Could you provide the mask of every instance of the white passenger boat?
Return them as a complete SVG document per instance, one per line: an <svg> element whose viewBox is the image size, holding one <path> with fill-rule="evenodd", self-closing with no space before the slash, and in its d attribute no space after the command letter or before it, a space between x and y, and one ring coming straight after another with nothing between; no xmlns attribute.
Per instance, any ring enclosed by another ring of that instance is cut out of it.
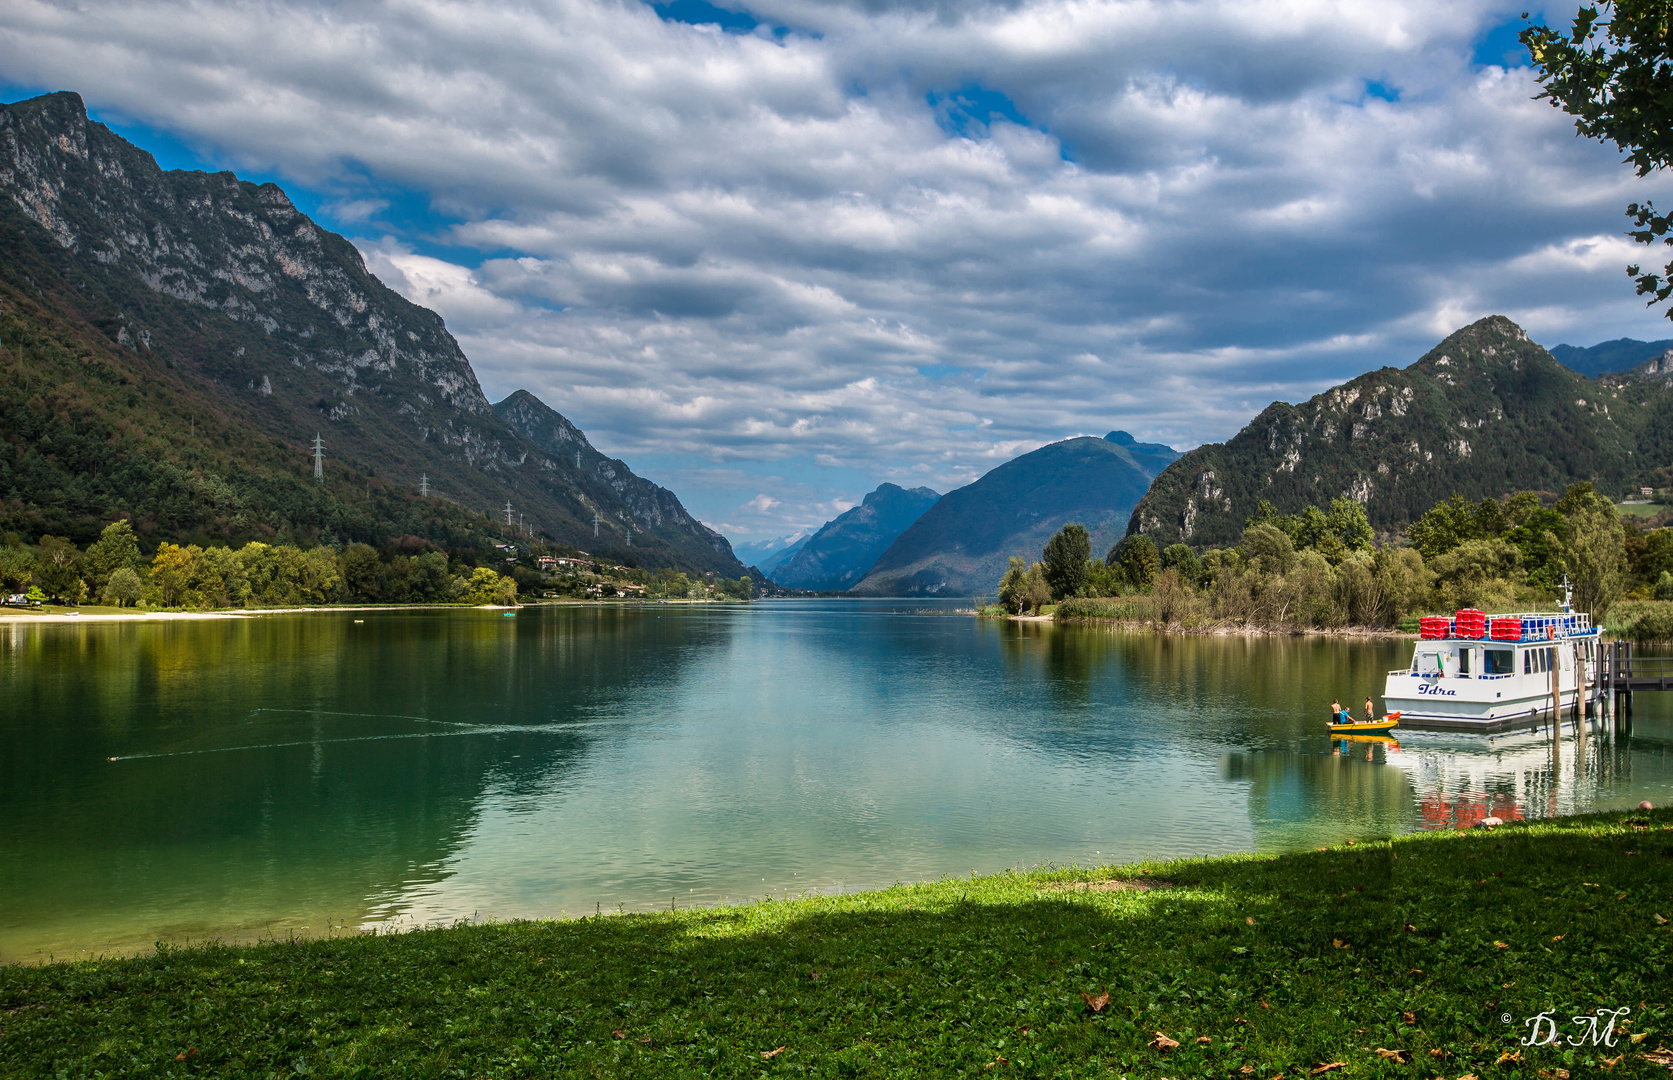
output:
<svg viewBox="0 0 1673 1080"><path fill-rule="evenodd" d="M1409 667L1388 673L1384 694L1386 709L1400 712L1400 730L1499 732L1536 727L1550 718L1555 700L1566 714L1583 697L1594 700L1601 650L1598 628L1591 626L1589 616L1565 610L1558 612L1534 612L1489 616L1479 611L1463 609L1453 617L1420 619L1421 633Z"/></svg>

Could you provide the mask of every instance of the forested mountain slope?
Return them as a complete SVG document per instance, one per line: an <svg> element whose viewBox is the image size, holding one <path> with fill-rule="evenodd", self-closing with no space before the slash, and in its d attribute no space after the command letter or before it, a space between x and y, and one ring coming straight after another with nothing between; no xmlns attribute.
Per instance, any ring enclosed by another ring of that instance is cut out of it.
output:
<svg viewBox="0 0 1673 1080"><path fill-rule="evenodd" d="M1591 481L1606 493L1619 494L1649 479L1673 458L1673 426L1666 383L1654 378L1591 380L1560 364L1509 319L1494 315L1458 331L1406 369L1384 368L1360 376L1298 405L1274 402L1227 443L1205 445L1187 453L1159 476L1132 514L1128 529L1151 536L1159 545L1234 543L1263 498L1287 514L1346 495L1364 503L1374 527L1401 527L1455 492L1471 500L1522 490L1562 491L1575 480Z"/></svg>
<svg viewBox="0 0 1673 1080"><path fill-rule="evenodd" d="M1649 342L1626 338L1621 338L1582 348L1561 343L1550 348L1551 355L1566 367L1583 375L1595 378L1605 375L1630 370L1652 358L1657 358L1673 347L1673 340L1661 340Z"/></svg>
<svg viewBox="0 0 1673 1080"><path fill-rule="evenodd" d="M772 571L772 579L781 586L809 590L845 590L857 584L895 540L941 497L928 487L905 489L887 482L865 496L862 502L821 527L797 552Z"/></svg>
<svg viewBox="0 0 1673 1080"><path fill-rule="evenodd" d="M894 542L852 592L882 595L954 595L991 594L1012 555L1038 560L1045 541L1065 523L1076 521L1088 527L1095 552L1101 556L1120 536L1131 509L1175 454L1170 448L1155 446L1156 453L1134 453L1147 445L1116 440L1126 433L1114 432L1106 438L1077 438L1051 444L999 466L971 484L944 495Z"/></svg>
<svg viewBox="0 0 1673 1080"><path fill-rule="evenodd" d="M53 391L80 400L82 412L54 412L61 422L111 426L119 419L149 437L168 427L147 403L150 390L180 395L180 408L224 429L224 439L203 482L246 483L281 459L291 471L306 467L306 446L319 431L327 449L327 480L372 477L409 499L426 475L432 492L464 508L461 519L512 503L528 524L556 541L608 549L625 547L629 528L641 560L734 573L741 570L724 539L698 525L641 519L596 466L546 452L504 420L485 400L470 365L437 314L412 304L377 281L350 242L315 225L275 185L252 185L229 173L162 171L151 156L88 118L78 95L63 92L0 107L0 278L33 308L10 307L0 332L56 334L65 356L98 355L116 386L129 387L122 418L108 411L72 367ZM79 491L71 502L57 501L35 480L5 488L9 515L24 524L58 514L68 523L147 507L152 496L91 460L24 445L15 426L6 433L12 475L36 476L29 454L49 457L52 471ZM320 514L293 516L264 495L238 516L174 500L172 532L256 536L273 529L318 530ZM366 529L386 538L398 524L368 502ZM8 405L27 410L38 389L18 382ZM594 511L611 531L593 542ZM185 416L188 441L200 420Z"/></svg>

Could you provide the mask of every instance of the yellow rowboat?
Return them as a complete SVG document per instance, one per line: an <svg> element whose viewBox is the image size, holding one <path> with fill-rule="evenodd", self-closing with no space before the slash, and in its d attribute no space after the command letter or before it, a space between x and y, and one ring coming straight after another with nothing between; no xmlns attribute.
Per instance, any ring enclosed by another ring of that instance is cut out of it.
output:
<svg viewBox="0 0 1673 1080"><path fill-rule="evenodd" d="M1398 726L1400 712L1395 712L1377 720L1364 722L1332 723L1327 726L1332 735L1358 735L1385 733Z"/></svg>

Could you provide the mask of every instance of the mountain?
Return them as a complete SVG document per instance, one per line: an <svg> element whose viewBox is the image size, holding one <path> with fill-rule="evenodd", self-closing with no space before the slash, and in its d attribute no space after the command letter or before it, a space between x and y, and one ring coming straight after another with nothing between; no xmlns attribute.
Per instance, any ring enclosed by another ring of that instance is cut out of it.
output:
<svg viewBox="0 0 1673 1080"><path fill-rule="evenodd" d="M1650 342L1627 338L1621 338L1586 347L1578 347L1565 344L1556 345L1549 350L1552 356L1565 366L1578 373L1592 377L1627 371L1654 357L1659 357L1673 347L1673 339Z"/></svg>
<svg viewBox="0 0 1673 1080"><path fill-rule="evenodd" d="M783 587L811 590L845 590L858 583L886 549L912 524L941 497L927 486L908 490L887 482L865 496L860 503L824 525L805 542L799 551L781 563L772 574L773 581Z"/></svg>
<svg viewBox="0 0 1673 1080"><path fill-rule="evenodd" d="M802 530L783 537L770 540L733 544L734 554L742 561L770 575L774 569L802 548L813 533Z"/></svg>
<svg viewBox="0 0 1673 1080"><path fill-rule="evenodd" d="M1565 367L1507 318L1493 315L1454 333L1410 366L1371 371L1296 406L1276 401L1229 441L1192 449L1163 471L1134 511L1128 530L1152 536L1160 546L1183 540L1193 545L1234 543L1262 498L1286 513L1346 495L1364 503L1373 526L1399 528L1455 492L1471 500L1522 490L1560 491L1576 480L1591 481L1610 494L1647 482L1656 468L1673 460L1673 400L1665 380L1641 364L1640 375L1591 380Z"/></svg>
<svg viewBox="0 0 1673 1080"><path fill-rule="evenodd" d="M526 524L554 540L598 550L632 549L641 562L736 574L743 571L724 540L634 484L620 462L545 450L490 407L464 354L437 314L404 300L369 273L353 244L311 222L276 185L247 183L229 172L162 171L150 155L89 119L77 94L59 93L0 107L0 281L16 294L8 309L70 361L83 352L101 361L51 389L81 405L58 423L120 432L133 443L116 462L46 452L9 438L0 478L10 515L28 528L53 520L77 535L117 509L141 510L156 502L159 482L202 490L173 500L155 527L181 536L317 535L332 514L359 538L381 543L423 515L475 520L481 530L509 503ZM307 451L317 431L325 446L325 481L303 498L312 470ZM53 496L38 458L78 488L70 503ZM16 383L4 406L27 418L38 395ZM417 496L422 481L452 507ZM396 508L415 498L423 513Z"/></svg>
<svg viewBox="0 0 1673 1080"><path fill-rule="evenodd" d="M585 508L592 507L599 513L593 527L596 534L604 516L614 514L623 543L628 549L655 551L657 541L688 554L705 549L711 565L734 570L726 564L738 562L724 537L688 514L674 493L634 474L622 460L612 459L593 448L582 431L527 391L519 390L493 406L495 413L566 468L573 465L573 475L566 480L569 494Z"/></svg>
<svg viewBox="0 0 1673 1080"><path fill-rule="evenodd" d="M1156 476L1178 455L1165 446L1156 453L1134 453L1135 447L1108 439L1082 437L1051 444L999 466L971 484L945 495L898 537L852 592L882 595L965 595L991 593L1013 555L1036 561L1050 535L1071 520L1084 524L1092 534L1093 551L1100 556L1121 537L1129 514Z"/></svg>
<svg viewBox="0 0 1673 1080"><path fill-rule="evenodd" d="M1106 440L1126 448L1132 453L1161 458L1166 461L1171 461L1181 456L1179 452L1164 444L1154 443L1138 443L1130 433L1116 429L1103 436Z"/></svg>

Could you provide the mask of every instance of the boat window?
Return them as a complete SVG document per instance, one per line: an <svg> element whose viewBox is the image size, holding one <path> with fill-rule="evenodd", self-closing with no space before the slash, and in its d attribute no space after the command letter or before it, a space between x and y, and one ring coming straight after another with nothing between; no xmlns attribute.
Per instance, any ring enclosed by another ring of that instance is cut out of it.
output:
<svg viewBox="0 0 1673 1080"><path fill-rule="evenodd" d="M1474 650L1468 649L1461 649L1458 654L1458 674L1468 676L1471 672L1471 655Z"/></svg>
<svg viewBox="0 0 1673 1080"><path fill-rule="evenodd" d="M1531 674L1533 671L1533 650L1528 650L1523 652L1522 657L1522 674Z"/></svg>
<svg viewBox="0 0 1673 1080"><path fill-rule="evenodd" d="M1486 649L1484 653L1484 664L1483 673L1487 675L1502 675L1514 673L1514 650L1508 650Z"/></svg>

